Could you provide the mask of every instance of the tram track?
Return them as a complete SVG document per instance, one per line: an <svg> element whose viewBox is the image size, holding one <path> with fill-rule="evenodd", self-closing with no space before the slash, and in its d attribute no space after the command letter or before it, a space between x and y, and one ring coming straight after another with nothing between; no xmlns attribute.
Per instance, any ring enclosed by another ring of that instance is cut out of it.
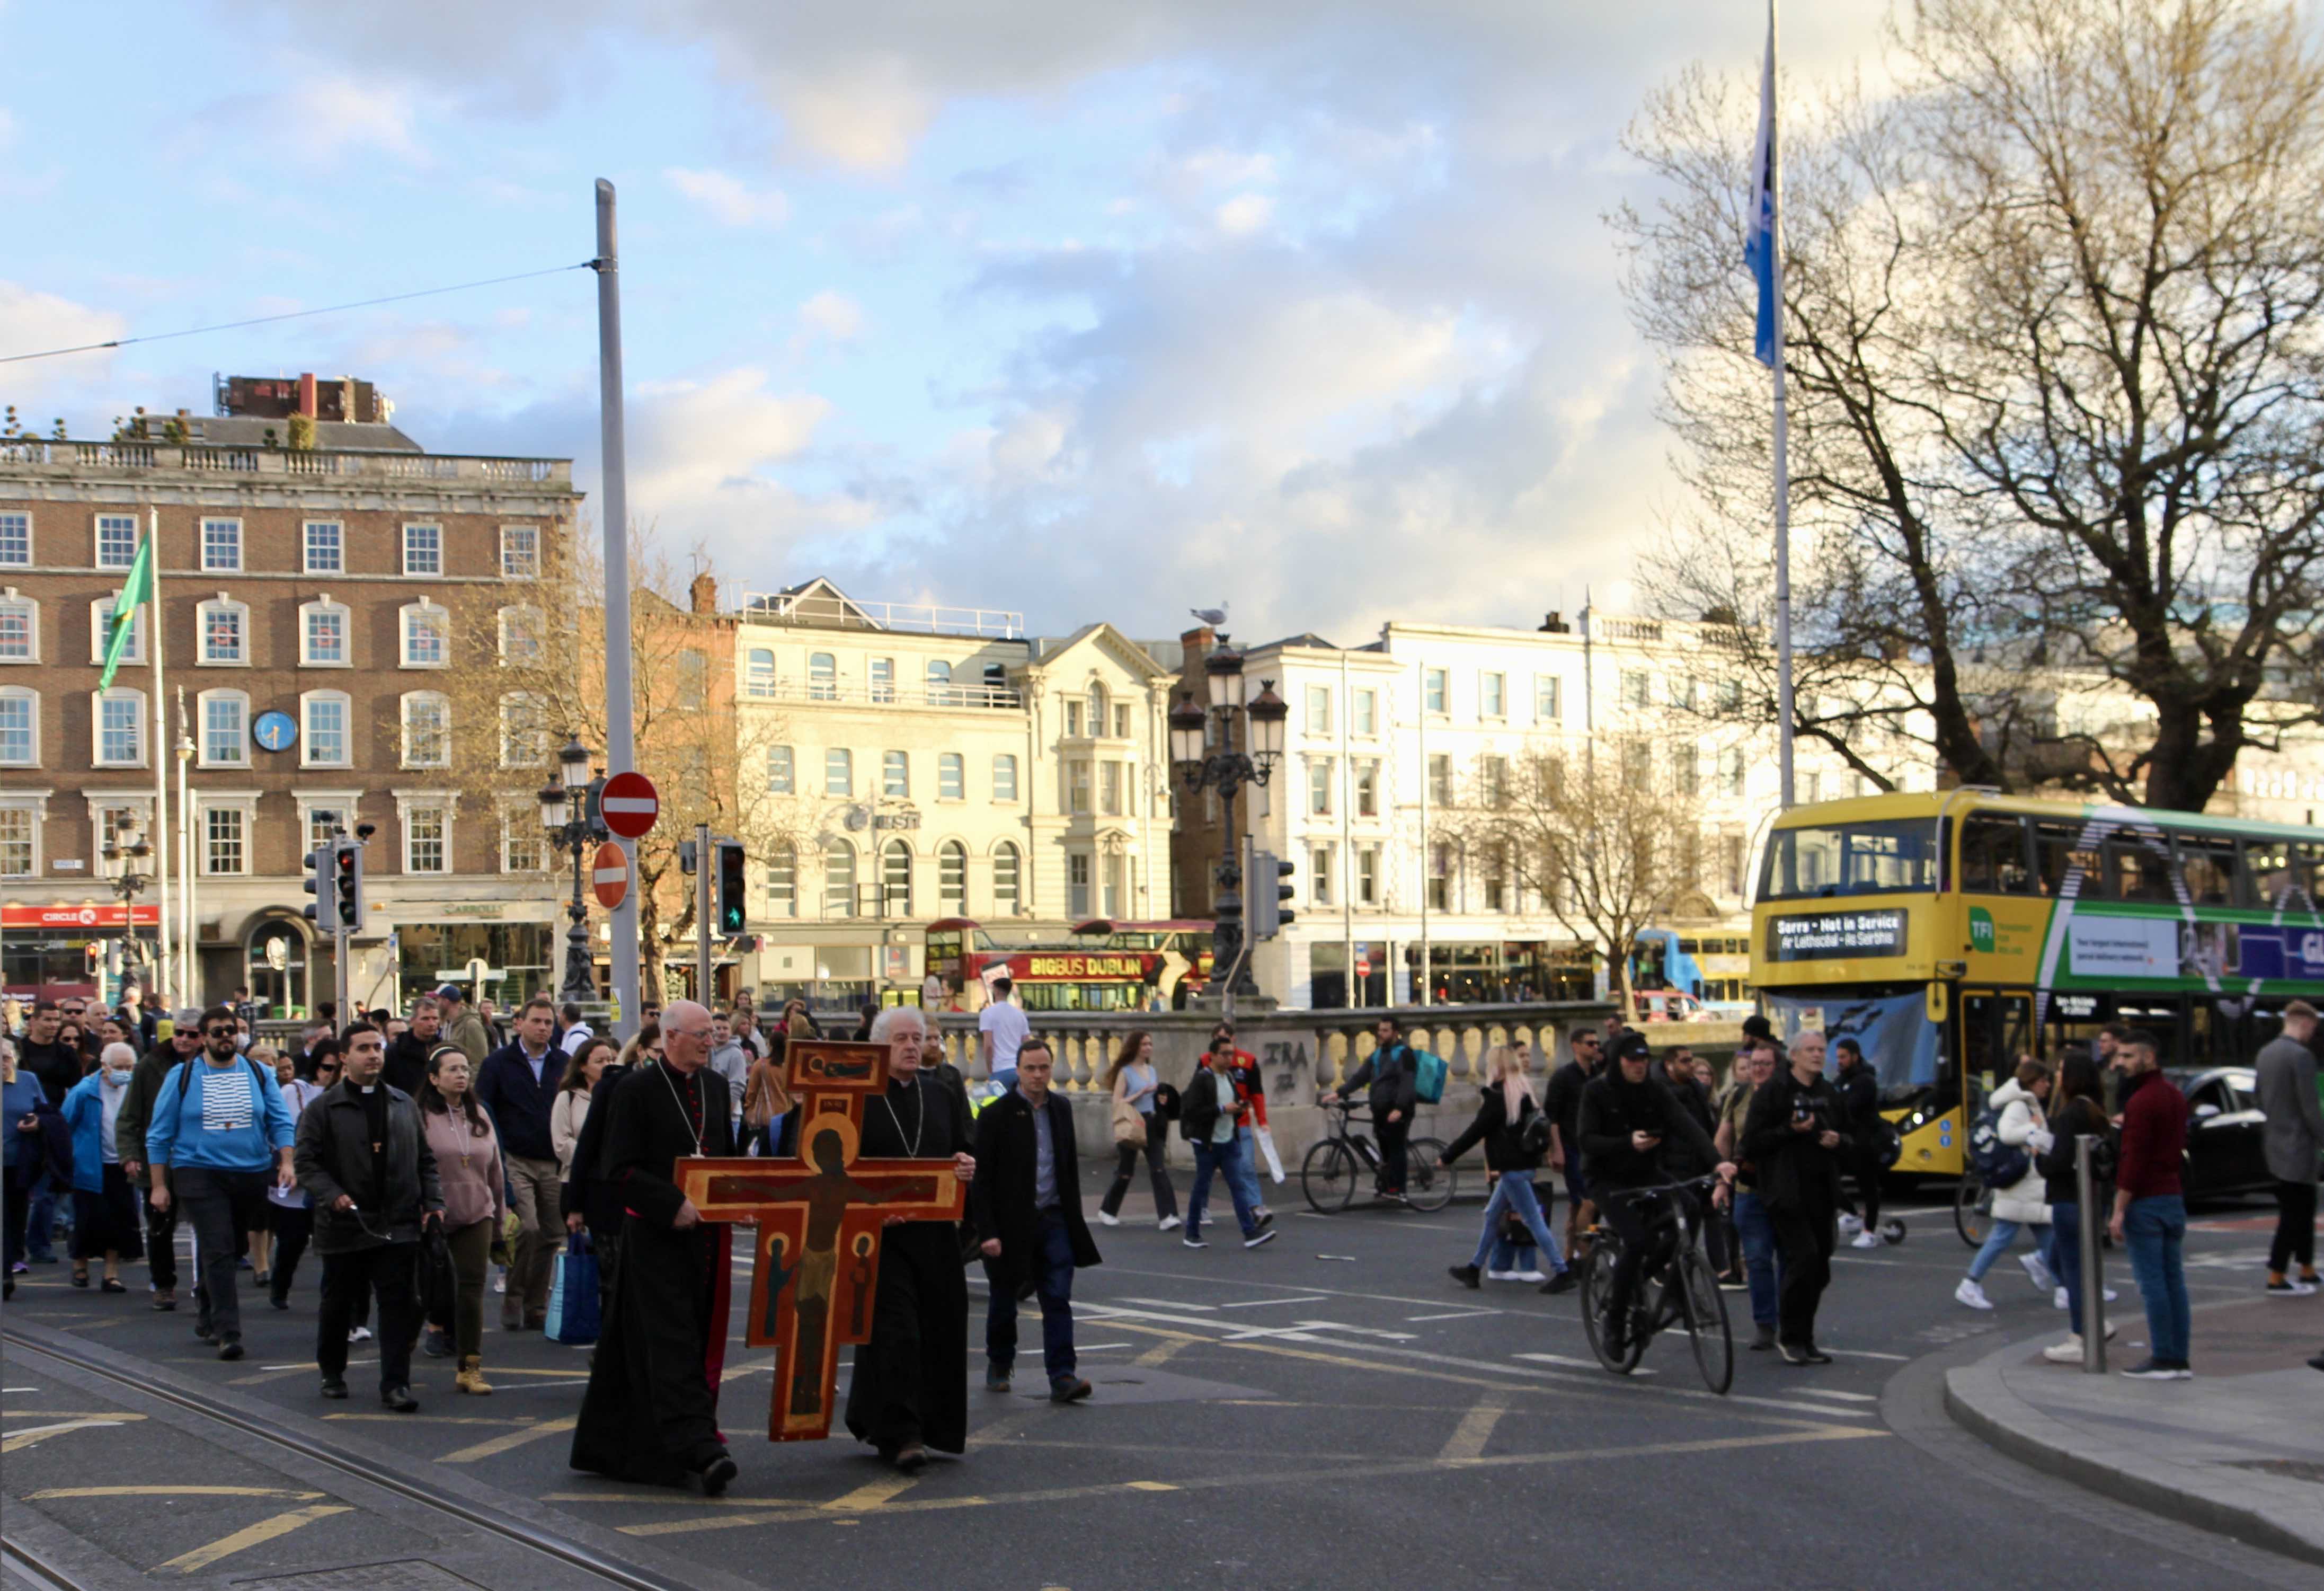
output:
<svg viewBox="0 0 2324 1591"><path fill-rule="evenodd" d="M600 1552L508 1512L459 1498L326 1441L273 1428L265 1421L209 1397L137 1376L106 1362L100 1355L32 1337L14 1328L0 1332L12 1355L41 1356L251 1438L314 1466L350 1476L444 1518L448 1518L628 1591L696 1591L697 1581L664 1577ZM61 1591L85 1591L69 1571L9 1534L0 1538L11 1579L20 1586Z"/></svg>

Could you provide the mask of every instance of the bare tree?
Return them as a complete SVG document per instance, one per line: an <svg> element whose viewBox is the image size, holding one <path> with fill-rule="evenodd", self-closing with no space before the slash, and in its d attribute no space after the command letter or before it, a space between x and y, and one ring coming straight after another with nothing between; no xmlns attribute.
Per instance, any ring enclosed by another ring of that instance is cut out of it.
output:
<svg viewBox="0 0 2324 1591"><path fill-rule="evenodd" d="M1918 738L1960 779L2009 787L2057 783L2199 809L2225 783L2242 748L2317 717L2323 671L2313 621L2324 584L2324 339L2313 312L2324 292L2324 65L2292 11L2227 0L2138 5L2113 0L1924 0L1895 35L1899 87L1884 98L1842 90L1793 115L1785 162L1785 301L1803 702L1828 678L1895 734ZM1665 181L1660 202L1612 217L1630 253L1633 314L1669 360L1664 401L1699 508L1647 570L1657 605L1695 619L1720 606L1737 620L1751 711L1773 717L1772 672L1758 636L1768 616L1766 382L1750 354L1752 311L1739 264L1752 111L1746 86L1691 72L1647 102L1628 143ZM1842 750L1843 726L1803 714L1795 730ZM2060 716L2061 698L2092 702L2111 690L2124 709Z"/></svg>
<svg viewBox="0 0 2324 1591"><path fill-rule="evenodd" d="M1487 757L1450 807L1434 816L1434 841L1458 844L1476 865L1533 895L1564 930L1603 957L1624 1012L1632 1011L1631 953L1640 932L1666 919L1682 896L1697 888L1700 832L1692 808L1663 789L1655 772L1653 742L1644 737L1611 735L1570 752L1529 745L1513 760Z"/></svg>

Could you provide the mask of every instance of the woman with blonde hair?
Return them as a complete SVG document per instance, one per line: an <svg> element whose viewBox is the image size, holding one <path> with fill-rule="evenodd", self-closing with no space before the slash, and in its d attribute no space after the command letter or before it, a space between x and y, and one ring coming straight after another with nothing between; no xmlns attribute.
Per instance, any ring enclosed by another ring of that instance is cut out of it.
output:
<svg viewBox="0 0 2324 1591"><path fill-rule="evenodd" d="M1534 1186L1535 1177L1548 1150L1548 1123L1533 1096L1517 1050L1506 1044L1493 1046L1487 1053L1488 1078L1472 1123L1445 1149L1440 1168L1482 1141L1493 1185L1476 1251L1468 1264L1449 1267L1451 1275L1467 1288L1480 1288L1482 1268L1495 1243L1504 1213L1514 1211L1524 1222L1536 1246L1552 1262L1553 1272L1540 1286L1543 1293L1563 1293L1576 1285L1566 1262L1545 1218Z"/></svg>

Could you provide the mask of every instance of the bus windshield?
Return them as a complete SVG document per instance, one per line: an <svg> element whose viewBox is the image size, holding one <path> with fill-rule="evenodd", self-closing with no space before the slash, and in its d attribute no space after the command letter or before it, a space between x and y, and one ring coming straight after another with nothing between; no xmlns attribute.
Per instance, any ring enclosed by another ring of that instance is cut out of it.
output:
<svg viewBox="0 0 2324 1591"><path fill-rule="evenodd" d="M1941 847L1936 836L1939 825L1926 817L1775 829L1766 848L1758 897L1763 902L1883 893L1936 891Z"/></svg>

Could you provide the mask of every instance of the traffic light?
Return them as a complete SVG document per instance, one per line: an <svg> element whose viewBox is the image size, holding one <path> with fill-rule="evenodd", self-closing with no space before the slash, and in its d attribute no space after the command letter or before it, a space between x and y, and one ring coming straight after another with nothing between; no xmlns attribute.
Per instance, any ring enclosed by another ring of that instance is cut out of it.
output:
<svg viewBox="0 0 2324 1591"><path fill-rule="evenodd" d="M329 926L352 933L361 931L364 921L364 906L363 897L363 844L357 839L342 837L334 842L332 860L334 914Z"/></svg>
<svg viewBox="0 0 2324 1591"><path fill-rule="evenodd" d="M744 847L738 840L719 840L715 846L715 920L719 934L731 935L741 933L747 922L747 866Z"/></svg>
<svg viewBox="0 0 2324 1591"><path fill-rule="evenodd" d="M328 931L337 920L336 861L339 841L335 839L325 846L308 854L302 860L310 872L303 888L317 900L304 908L304 915L322 930Z"/></svg>
<svg viewBox="0 0 2324 1591"><path fill-rule="evenodd" d="M1250 933L1254 941L1275 939L1283 925L1293 921L1296 914L1283 904L1296 898L1294 885L1281 882L1295 874L1295 865L1264 851L1253 850L1250 877L1247 882Z"/></svg>

